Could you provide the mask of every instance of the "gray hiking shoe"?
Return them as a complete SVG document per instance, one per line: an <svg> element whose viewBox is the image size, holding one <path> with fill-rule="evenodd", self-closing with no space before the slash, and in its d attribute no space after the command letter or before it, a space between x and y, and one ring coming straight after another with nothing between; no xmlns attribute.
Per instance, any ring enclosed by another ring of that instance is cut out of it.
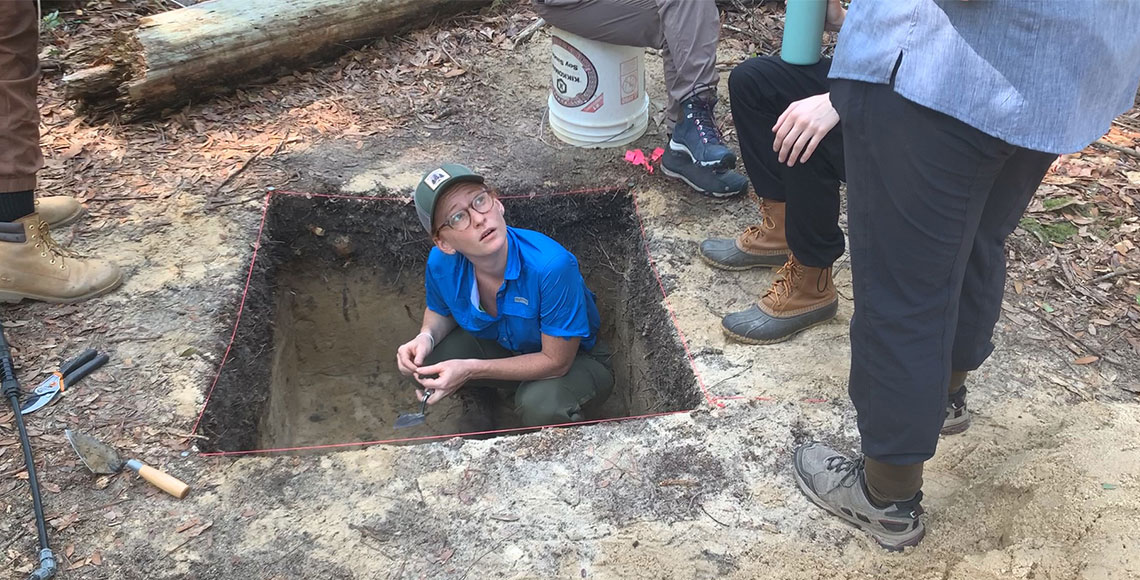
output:
<svg viewBox="0 0 1140 580"><path fill-rule="evenodd" d="M971 416L966 403L967 388L963 385L957 392L949 395L946 411L946 417L941 430L941 435L951 435L961 433L968 429L971 423Z"/></svg>
<svg viewBox="0 0 1140 580"><path fill-rule="evenodd" d="M884 548L894 551L919 544L926 531L920 516L923 512L920 504L922 497L921 491L913 498L905 502L897 502L885 508L880 508L871 503L864 480L863 458L851 459L821 443L813 442L798 446L794 455L794 476L802 492L815 504L867 532Z"/></svg>

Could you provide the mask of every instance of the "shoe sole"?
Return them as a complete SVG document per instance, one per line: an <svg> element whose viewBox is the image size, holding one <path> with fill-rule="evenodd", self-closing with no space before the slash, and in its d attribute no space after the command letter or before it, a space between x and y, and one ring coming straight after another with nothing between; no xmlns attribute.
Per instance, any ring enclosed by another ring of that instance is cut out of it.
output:
<svg viewBox="0 0 1140 580"><path fill-rule="evenodd" d="M683 144L670 140L669 145L670 150L688 155L692 162L702 167L716 169L735 169L737 160L735 154L731 153L722 160L709 163L698 161L688 148Z"/></svg>
<svg viewBox="0 0 1140 580"><path fill-rule="evenodd" d="M776 344L787 341L805 331L833 320L835 316L812 323L785 336L773 339L756 339L737 334L722 325L722 330L726 336L735 341L752 345L765 345Z"/></svg>
<svg viewBox="0 0 1140 580"><path fill-rule="evenodd" d="M783 256L783 260L780 265L775 265L759 264L740 266L729 266L714 260L698 250L698 255L702 261L711 266L718 269L728 271L741 271L764 268L769 269L777 268L783 265L787 258L787 254Z"/></svg>
<svg viewBox="0 0 1140 580"><path fill-rule="evenodd" d="M962 433L970 427L972 420L971 416L967 415L967 418L963 421L957 424L949 426L944 426L940 432L941 435L954 435Z"/></svg>
<svg viewBox="0 0 1140 580"><path fill-rule="evenodd" d="M894 552L900 552L907 547L916 546L925 537L925 527L920 520L918 529L902 536L902 541L895 542L893 538L887 539L880 537L878 533L865 527L858 519L850 518L824 501L808 486L797 469L793 466L793 474L799 488L806 497L816 505L847 523L863 531L872 537L882 548ZM914 534L911 538L909 534Z"/></svg>
<svg viewBox="0 0 1140 580"><path fill-rule="evenodd" d="M10 292L0 292L0 303L18 303L26 299L56 304L71 304L85 301L110 293L119 287L122 283L122 274L120 273L119 277L111 284L105 287L81 296L63 299L56 297L48 297L29 294Z"/></svg>
<svg viewBox="0 0 1140 580"><path fill-rule="evenodd" d="M661 167L663 173L667 176L673 178L680 179L694 190L706 196L718 199L725 199L740 195L748 189L746 185L744 189L733 192L719 193L702 189L690 181L681 174L672 172L662 164Z"/></svg>

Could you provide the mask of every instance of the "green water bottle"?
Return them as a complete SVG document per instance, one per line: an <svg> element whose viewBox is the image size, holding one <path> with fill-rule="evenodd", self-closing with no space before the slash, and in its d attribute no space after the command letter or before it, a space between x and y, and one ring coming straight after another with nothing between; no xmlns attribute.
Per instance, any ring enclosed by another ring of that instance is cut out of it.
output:
<svg viewBox="0 0 1140 580"><path fill-rule="evenodd" d="M826 20L827 0L786 0L786 13L781 53L781 59L790 64L797 65L813 65L821 59L822 36Z"/></svg>

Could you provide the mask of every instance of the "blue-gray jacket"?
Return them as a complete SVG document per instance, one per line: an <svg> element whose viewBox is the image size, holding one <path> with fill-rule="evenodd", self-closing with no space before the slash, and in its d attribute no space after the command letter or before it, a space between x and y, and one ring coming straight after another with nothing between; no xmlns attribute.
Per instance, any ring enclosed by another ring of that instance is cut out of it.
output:
<svg viewBox="0 0 1140 580"><path fill-rule="evenodd" d="M829 76L887 85L900 56L894 91L909 100L951 116L1011 144L1057 154L1078 151L1105 133L1116 116L1132 107L1140 80L1140 0L854 0L843 25Z"/></svg>

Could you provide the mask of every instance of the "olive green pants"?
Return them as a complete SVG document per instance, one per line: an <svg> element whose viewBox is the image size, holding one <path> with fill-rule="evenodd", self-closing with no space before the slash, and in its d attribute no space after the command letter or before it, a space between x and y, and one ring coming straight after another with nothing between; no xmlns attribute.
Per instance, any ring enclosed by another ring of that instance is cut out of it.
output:
<svg viewBox="0 0 1140 580"><path fill-rule="evenodd" d="M472 381L471 386L488 386L506 390L514 389L514 407L523 425L528 427L584 421L583 407L600 405L611 395L614 382L613 374L609 361L612 352L600 340L590 352L579 352L569 371L563 377L531 381ZM494 359L516 356L495 341L477 338L461 328L455 328L441 341L425 359L425 366L452 359Z"/></svg>

